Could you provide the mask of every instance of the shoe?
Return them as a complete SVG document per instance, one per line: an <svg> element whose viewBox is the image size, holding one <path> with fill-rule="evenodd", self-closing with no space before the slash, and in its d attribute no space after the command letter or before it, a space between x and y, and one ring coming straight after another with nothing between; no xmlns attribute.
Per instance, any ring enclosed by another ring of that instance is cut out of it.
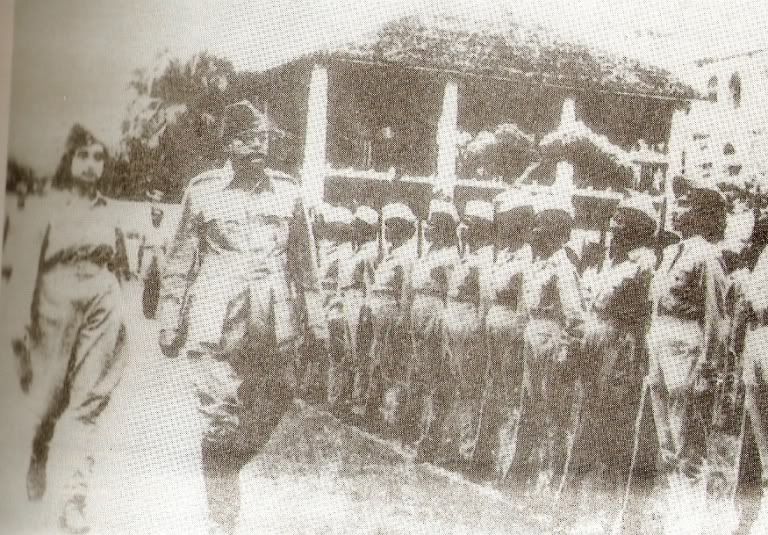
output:
<svg viewBox="0 0 768 535"><path fill-rule="evenodd" d="M30 459L26 482L27 486L27 496L30 501L40 501L45 493L47 484L45 461L38 457L33 455Z"/></svg>

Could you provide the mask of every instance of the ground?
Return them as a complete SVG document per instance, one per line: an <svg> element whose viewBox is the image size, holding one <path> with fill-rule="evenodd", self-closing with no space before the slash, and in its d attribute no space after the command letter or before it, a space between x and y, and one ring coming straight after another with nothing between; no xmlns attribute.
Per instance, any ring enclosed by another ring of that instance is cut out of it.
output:
<svg viewBox="0 0 768 535"><path fill-rule="evenodd" d="M350 533L375 535L425 533L466 534L536 534L573 532L576 510L549 504L540 507L490 485L473 483L453 473L416 463L394 443L383 441L342 423L315 408L297 406L284 418L264 451L242 471L243 504L239 533L322 534ZM190 389L190 371L185 360L164 358L157 347L157 323L142 317L140 284L132 281L124 289L128 318L130 360L121 384L103 418L90 501L94 533L206 533L206 506L199 454L199 426ZM9 282L0 289L2 323L0 330L0 450L3 456L0 465L0 523L8 533L49 533L56 525L47 500L35 505L26 501L25 480L33 422L24 396L18 387L9 342L28 319L31 270L15 269ZM39 199L31 199L22 214L9 202L12 226L2 263L8 263L24 243L22 225L45 214ZM66 429L58 429L51 453L50 488L55 488L61 465L57 460L66 459L80 443L66 434ZM602 533L610 519L594 517L576 521L577 533ZM144 204L136 212L145 215Z"/></svg>

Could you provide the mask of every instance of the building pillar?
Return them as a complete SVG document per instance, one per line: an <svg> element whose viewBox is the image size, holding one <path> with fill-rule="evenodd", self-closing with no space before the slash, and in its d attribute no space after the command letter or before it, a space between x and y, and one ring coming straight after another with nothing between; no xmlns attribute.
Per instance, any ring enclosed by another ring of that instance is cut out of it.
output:
<svg viewBox="0 0 768 535"><path fill-rule="evenodd" d="M325 66L315 65L313 68L309 87L303 162L301 172L304 204L307 208L313 210L322 202L324 190L324 184L327 166L326 159L327 151L327 117L328 95L328 74Z"/></svg>
<svg viewBox="0 0 768 535"><path fill-rule="evenodd" d="M456 80L451 80L446 83L443 97L442 108L437 130L437 139L438 151L435 187L439 188L451 196L457 180L456 171L458 152L458 84Z"/></svg>
<svg viewBox="0 0 768 535"><path fill-rule="evenodd" d="M556 165L555 180L553 185L557 190L569 192L574 189L574 168L572 164L565 160L561 160ZM574 132L576 127L576 120L575 103L572 98L566 98L563 103L558 130L563 133Z"/></svg>

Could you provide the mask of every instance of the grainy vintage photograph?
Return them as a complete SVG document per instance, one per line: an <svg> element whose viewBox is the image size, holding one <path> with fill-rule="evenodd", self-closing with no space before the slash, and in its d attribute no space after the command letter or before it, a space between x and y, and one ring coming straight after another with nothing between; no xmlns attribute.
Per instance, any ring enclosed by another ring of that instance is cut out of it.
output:
<svg viewBox="0 0 768 535"><path fill-rule="evenodd" d="M0 452L0 531L7 533L122 534L291 534L756 535L768 533L768 101L768 7L763 0L702 1L410 0L381 1L25 0L13 5L13 39L0 301Z"/></svg>

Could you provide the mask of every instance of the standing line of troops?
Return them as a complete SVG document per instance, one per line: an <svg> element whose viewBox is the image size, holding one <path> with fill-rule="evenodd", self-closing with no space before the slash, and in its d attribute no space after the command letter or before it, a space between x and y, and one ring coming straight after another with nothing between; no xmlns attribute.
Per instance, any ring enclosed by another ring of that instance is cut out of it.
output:
<svg viewBox="0 0 768 535"><path fill-rule="evenodd" d="M705 437L737 412L733 383L745 385L745 405L764 467L768 465L766 393L768 328L768 258L757 222L751 243L739 257L725 259L721 248L729 203L719 190L691 182L675 219L680 240L659 248L659 215L649 196L638 194L622 199L610 221L610 240L600 261L585 270L570 245L575 213L569 196L509 189L490 202L469 200L461 218L449 195L433 194L424 230L424 247L418 247L418 219L406 203L392 202L379 212L365 205L354 210L325 204L319 211L316 229L320 275L330 337L327 360L315 359L324 398L335 413L385 436L397 437L422 460L519 482L528 492L559 494L573 478L585 478L616 489L624 486L633 455L637 412L649 397L662 471L693 483L702 477L707 457Z"/></svg>

